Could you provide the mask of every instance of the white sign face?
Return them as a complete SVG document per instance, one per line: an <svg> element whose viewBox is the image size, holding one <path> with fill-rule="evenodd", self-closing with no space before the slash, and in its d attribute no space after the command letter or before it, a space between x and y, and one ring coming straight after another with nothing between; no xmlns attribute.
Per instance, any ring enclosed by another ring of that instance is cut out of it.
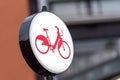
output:
<svg viewBox="0 0 120 80"><path fill-rule="evenodd" d="M62 72L66 70L70 65L72 61L73 57L73 44L71 36L66 26L62 20L55 15L49 12L40 12L42 13L38 13L33 19L30 26L29 37L32 50L36 58L41 65L47 70L53 73L55 73L57 74Z"/></svg>

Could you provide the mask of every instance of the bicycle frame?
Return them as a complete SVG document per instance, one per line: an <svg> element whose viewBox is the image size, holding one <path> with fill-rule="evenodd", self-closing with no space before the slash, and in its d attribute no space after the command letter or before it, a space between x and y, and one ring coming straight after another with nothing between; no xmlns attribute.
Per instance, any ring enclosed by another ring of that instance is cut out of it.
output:
<svg viewBox="0 0 120 80"><path fill-rule="evenodd" d="M59 30L59 29L56 25L55 27L57 30L57 37L55 42L54 45L51 44L49 36L46 29L43 29L46 33L48 39L49 45L46 45L50 47L48 48L52 47L51 51L52 50L53 51L56 47L58 42L61 41L62 42L63 41L61 37L62 35L63 37L63 33L61 36ZM59 44L58 46L60 46Z"/></svg>

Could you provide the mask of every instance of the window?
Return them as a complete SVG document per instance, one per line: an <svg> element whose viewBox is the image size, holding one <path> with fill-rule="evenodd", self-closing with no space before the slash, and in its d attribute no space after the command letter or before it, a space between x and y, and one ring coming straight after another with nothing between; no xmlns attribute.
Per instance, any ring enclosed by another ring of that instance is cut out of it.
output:
<svg viewBox="0 0 120 80"><path fill-rule="evenodd" d="M98 15L102 14L100 15L111 14L120 14L120 8L118 7L120 7L119 3L120 5L120 0L85 0L69 1L62 1L62 0L58 2L49 2L53 4L50 4L51 10L52 11L59 15L63 16L66 15L81 15L79 16L88 15ZM56 1L58 0L54 0Z"/></svg>

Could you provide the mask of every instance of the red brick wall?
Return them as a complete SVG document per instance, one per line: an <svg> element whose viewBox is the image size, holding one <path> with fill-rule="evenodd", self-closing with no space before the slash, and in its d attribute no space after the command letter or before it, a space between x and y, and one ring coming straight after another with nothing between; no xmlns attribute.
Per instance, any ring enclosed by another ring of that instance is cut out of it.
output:
<svg viewBox="0 0 120 80"><path fill-rule="evenodd" d="M19 41L18 43L19 36L18 38L20 26L23 20L28 14L28 1L26 0L0 0L0 80L35 80L35 76L33 71L31 70L25 62L22 56L21 52L19 48Z"/></svg>

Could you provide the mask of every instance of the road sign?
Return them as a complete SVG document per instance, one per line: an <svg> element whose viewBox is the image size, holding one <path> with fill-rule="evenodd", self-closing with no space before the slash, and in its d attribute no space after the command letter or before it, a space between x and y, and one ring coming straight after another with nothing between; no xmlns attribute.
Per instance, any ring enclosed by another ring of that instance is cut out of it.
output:
<svg viewBox="0 0 120 80"><path fill-rule="evenodd" d="M52 74L58 74L65 71L70 65L72 61L73 57L73 44L71 36L68 29L62 20L58 17L52 13L47 11L44 11L37 14L30 16L24 20L24 21L21 27L19 37L20 47L24 57L26 61L33 70L39 74L47 75Z"/></svg>

